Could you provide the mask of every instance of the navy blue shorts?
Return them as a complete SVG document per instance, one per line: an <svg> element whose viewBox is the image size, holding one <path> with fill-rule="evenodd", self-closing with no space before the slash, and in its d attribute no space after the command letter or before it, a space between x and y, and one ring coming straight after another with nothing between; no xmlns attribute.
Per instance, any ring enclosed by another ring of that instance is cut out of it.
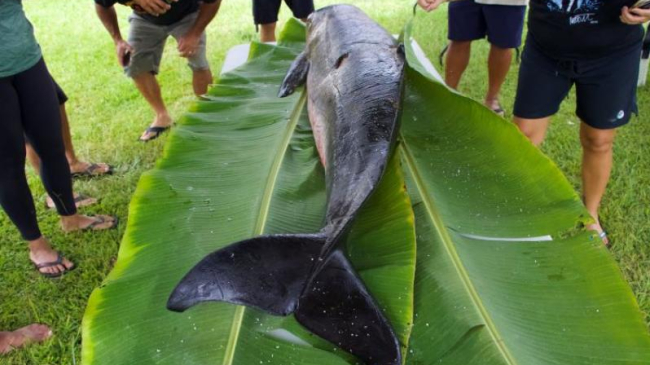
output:
<svg viewBox="0 0 650 365"><path fill-rule="evenodd" d="M506 49L519 47L521 44L526 8L526 6L518 6L488 5L478 4L473 0L463 0L449 3L448 10L448 39L452 41L470 41L482 39L487 36L489 43L500 48Z"/></svg>
<svg viewBox="0 0 650 365"><path fill-rule="evenodd" d="M253 15L255 24L268 24L277 22L280 8L282 0L253 0ZM290 9L295 17L300 19L307 18L314 10L314 4L313 0L285 0L285 2Z"/></svg>
<svg viewBox="0 0 650 365"><path fill-rule="evenodd" d="M628 123L632 113L638 114L636 96L641 48L641 43L633 48L600 58L588 60L563 60L553 58L542 51L529 36L523 53L519 76L517 93L514 110L514 115L521 118L534 119L550 117L558 112L560 105L574 85L576 86L577 107L576 114L585 123L594 128L601 129L613 129Z"/></svg>

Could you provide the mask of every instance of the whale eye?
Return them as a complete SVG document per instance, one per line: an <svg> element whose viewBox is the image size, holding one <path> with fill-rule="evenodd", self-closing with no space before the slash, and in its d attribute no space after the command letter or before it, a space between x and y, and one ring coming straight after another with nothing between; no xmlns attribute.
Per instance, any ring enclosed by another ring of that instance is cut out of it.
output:
<svg viewBox="0 0 650 365"><path fill-rule="evenodd" d="M348 58L349 54L350 53L346 53L342 55L341 55L337 60L335 64L335 68L338 69L340 68L344 61Z"/></svg>

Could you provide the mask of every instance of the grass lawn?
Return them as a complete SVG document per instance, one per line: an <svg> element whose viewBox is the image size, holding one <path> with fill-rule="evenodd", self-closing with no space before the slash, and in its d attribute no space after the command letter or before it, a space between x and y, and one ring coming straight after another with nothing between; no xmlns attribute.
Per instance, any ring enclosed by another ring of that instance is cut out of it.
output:
<svg viewBox="0 0 650 365"><path fill-rule="evenodd" d="M35 196L42 230L60 250L77 263L79 269L59 280L48 280L38 275L29 261L27 247L4 213L0 213L0 329L11 329L34 322L50 324L55 332L53 339L41 346L33 346L0 359L1 364L67 365L80 363L80 325L88 296L109 272L115 260L128 215L128 205L140 175L152 167L163 148L165 137L148 144L137 143L137 138L153 117L147 105L118 67L112 42L96 16L91 0L33 0L24 2L27 14L33 23L51 72L71 98L67 105L78 154L85 159L108 162L115 167L115 173L110 177L74 183L76 190L101 199L100 203L82 211L89 214L98 213L116 214L122 220L119 229L111 232L65 234L60 231L57 215L43 208L44 191L38 178L28 167L30 185ZM650 96L646 88L639 90L639 105L642 118L637 118L627 127L621 129L616 146L613 177L601 214L614 245L612 252L633 289L644 312L650 312L650 226L650 124L646 119L650 109ZM218 16L208 30L208 54L214 72L218 72L225 54L230 47L257 39L251 17L250 0L225 0ZM578 136L579 122L574 114L575 99L572 95L555 118L543 149L557 163L578 190L580 184L580 146ZM178 119L193 99L189 69L175 51L175 41L170 39L159 78L167 104L173 117ZM410 5L389 0L347 0L362 8L393 33L398 33L411 14ZM416 37L429 56L437 61L437 55L446 42L446 12L442 9L434 14L418 14ZM486 64L488 45L484 42L476 42L470 67L461 86L461 92L481 100L487 84ZM502 99L504 107L512 111L518 65L515 65L504 88ZM123 34L126 34L128 9L119 7ZM316 0L317 8L335 1ZM281 23L289 17L289 11L282 9Z"/></svg>

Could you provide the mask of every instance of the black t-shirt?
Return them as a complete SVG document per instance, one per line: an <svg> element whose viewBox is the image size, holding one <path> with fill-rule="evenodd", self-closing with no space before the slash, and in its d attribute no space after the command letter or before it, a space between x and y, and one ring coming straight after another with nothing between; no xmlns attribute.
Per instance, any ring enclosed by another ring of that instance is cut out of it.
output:
<svg viewBox="0 0 650 365"><path fill-rule="evenodd" d="M528 25L530 37L543 52L554 58L561 59L591 59L626 51L634 47L640 47L643 37L643 27L639 25L628 25L621 22L620 18L622 7L634 4L638 0L531 0Z"/></svg>
<svg viewBox="0 0 650 365"><path fill-rule="evenodd" d="M199 6L199 3L213 3L218 0L178 0L180 1L170 3L171 7L167 12L157 17L143 12L136 12L138 15L156 25L170 25L177 22L186 16L198 10ZM95 0L95 3L108 8L116 3L125 4L132 2L128 0Z"/></svg>

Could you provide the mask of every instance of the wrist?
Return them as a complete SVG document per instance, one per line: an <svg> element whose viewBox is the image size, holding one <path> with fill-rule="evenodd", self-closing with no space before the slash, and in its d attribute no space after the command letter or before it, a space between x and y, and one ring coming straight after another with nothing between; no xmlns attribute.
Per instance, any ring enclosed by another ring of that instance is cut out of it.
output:
<svg viewBox="0 0 650 365"><path fill-rule="evenodd" d="M186 37L191 38L198 38L201 36L202 32L201 30L191 29L186 35Z"/></svg>

